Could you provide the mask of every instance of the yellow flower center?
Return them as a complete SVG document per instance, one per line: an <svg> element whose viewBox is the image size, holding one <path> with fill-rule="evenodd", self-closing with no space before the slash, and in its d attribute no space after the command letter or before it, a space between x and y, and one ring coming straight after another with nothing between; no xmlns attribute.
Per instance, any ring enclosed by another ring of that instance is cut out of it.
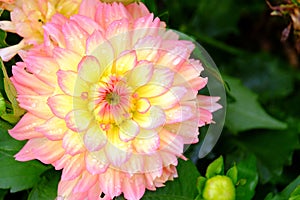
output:
<svg viewBox="0 0 300 200"><path fill-rule="evenodd" d="M91 87L90 109L93 113L96 120L101 124L105 124L105 126L109 125L109 124L113 125L117 125L126 119L130 118L132 111L131 107L132 101L132 89L127 86L126 82L119 77L113 76L109 76L107 77L103 77L100 82L92 85Z"/></svg>
<svg viewBox="0 0 300 200"><path fill-rule="evenodd" d="M119 104L120 100L120 97L117 93L113 92L112 93L108 93L105 98L105 99L108 103L108 104L112 105L116 105Z"/></svg>

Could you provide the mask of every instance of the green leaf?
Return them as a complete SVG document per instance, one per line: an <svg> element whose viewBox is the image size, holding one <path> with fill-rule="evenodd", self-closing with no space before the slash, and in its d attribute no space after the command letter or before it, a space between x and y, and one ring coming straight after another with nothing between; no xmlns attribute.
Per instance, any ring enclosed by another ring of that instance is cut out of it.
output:
<svg viewBox="0 0 300 200"><path fill-rule="evenodd" d="M265 199L266 200L297 200L297 196L300 196L300 174L296 179L289 184L282 192L274 196L270 192ZM290 197L292 198L289 198Z"/></svg>
<svg viewBox="0 0 300 200"><path fill-rule="evenodd" d="M247 134L243 136L240 144L245 151L252 153L256 156L257 161L258 165L258 169L260 176L260 181L263 183L274 180L275 177L281 176L284 165L291 164L293 151L298 148L299 150L299 140L298 135L288 129L287 131L270 131L262 133L254 134Z"/></svg>
<svg viewBox="0 0 300 200"><path fill-rule="evenodd" d="M15 192L31 188L35 185L38 180L39 182L40 175L49 168L37 161L20 162L15 160L14 156L20 149L25 143L15 140L8 135L7 131L0 130L0 171L3 173L0 173L0 189L10 189L11 192Z"/></svg>
<svg viewBox="0 0 300 200"><path fill-rule="evenodd" d="M199 195L201 195L205 185L205 183L207 179L201 176L199 176L197 180L197 184L196 184Z"/></svg>
<svg viewBox="0 0 300 200"><path fill-rule="evenodd" d="M235 184L236 184L238 180L238 170L235 164L234 166L229 169L226 173L226 176L230 177L234 185Z"/></svg>
<svg viewBox="0 0 300 200"><path fill-rule="evenodd" d="M7 35L6 32L0 29L0 48L7 47L8 46L6 42L5 41ZM0 16L2 14L1 12Z"/></svg>
<svg viewBox="0 0 300 200"><path fill-rule="evenodd" d="M29 200L52 200L56 198L57 196L57 191L58 183L60 179L61 175L61 173L57 171L52 168L44 173L40 180L34 187L30 193L28 199Z"/></svg>
<svg viewBox="0 0 300 200"><path fill-rule="evenodd" d="M271 100L286 96L293 92L294 86L294 79L295 73L287 66L286 61L281 58L275 57L267 53L263 52L259 52L254 54L249 53L245 54L234 59L230 63L225 65L224 68L226 74L238 74L238 77L247 88L249 88L257 94L259 95L259 99L265 101ZM244 67L246 66L252 66L250 67Z"/></svg>
<svg viewBox="0 0 300 200"><path fill-rule="evenodd" d="M251 200L255 193L255 189L258 182L258 175L256 165L256 159L254 155L252 155L238 163L236 167L237 167L238 173L238 179L239 183L236 189L236 199L239 200Z"/></svg>
<svg viewBox="0 0 300 200"><path fill-rule="evenodd" d="M285 123L281 122L267 114L258 102L257 99L257 95L242 85L242 84L238 79L227 76L224 76L225 81L229 84L230 88L230 95L235 101L227 105L227 113L225 125L233 132L235 133L252 129L264 128L267 129L284 129L287 127Z"/></svg>
<svg viewBox="0 0 300 200"><path fill-rule="evenodd" d="M17 123L20 119L20 118L25 112L25 110L19 107L19 105L16 99L17 93L15 88L12 83L7 74L6 69L2 61L0 63L1 67L4 77L4 88L7 96L11 104L12 108L12 113L5 113L1 115L1 118L13 124Z"/></svg>
<svg viewBox="0 0 300 200"><path fill-rule="evenodd" d="M6 190L0 189L0 200L4 200L5 196L8 192L8 190Z"/></svg>
<svg viewBox="0 0 300 200"><path fill-rule="evenodd" d="M223 158L221 155L219 158L215 160L207 167L206 174L205 173L206 178L210 178L217 175L223 175L224 173L224 165Z"/></svg>
<svg viewBox="0 0 300 200"><path fill-rule="evenodd" d="M289 200L299 200L300 198L300 183L292 193L290 196Z"/></svg>
<svg viewBox="0 0 300 200"><path fill-rule="evenodd" d="M4 114L3 113L7 112L6 111L6 105L4 97L2 95L0 91L0 116Z"/></svg>
<svg viewBox="0 0 300 200"><path fill-rule="evenodd" d="M196 187L197 177L200 175L195 166L191 161L185 161L179 160L179 163L177 167L178 174L178 178L174 179L174 181L170 181L166 182L165 187L161 188L159 188L155 191L146 191L146 192L142 199L145 200L172 200L176 199L181 200L193 200L196 196L198 192Z"/></svg>

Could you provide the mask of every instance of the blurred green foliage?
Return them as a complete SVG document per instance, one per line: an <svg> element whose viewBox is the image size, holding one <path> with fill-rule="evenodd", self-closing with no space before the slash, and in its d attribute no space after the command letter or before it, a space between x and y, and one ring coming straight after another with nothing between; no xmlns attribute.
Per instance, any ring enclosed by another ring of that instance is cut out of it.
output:
<svg viewBox="0 0 300 200"><path fill-rule="evenodd" d="M255 189L245 188L244 192L252 191L253 199L264 199L270 192L269 196L278 194L300 175L299 143L300 123L300 94L297 90L300 86L300 64L296 65L290 59L292 47L280 41L282 31L289 23L290 19L270 16L271 10L265 1L255 0L244 1L240 0L225 0L221 1L211 0L188 1L170 0L155 1L155 7L152 1L145 0L145 4L151 4L157 16L163 13L169 28L179 30L192 37L206 49L216 63L229 88L227 96L227 115L225 127L217 145L211 153L205 158L197 161L197 167L203 173L210 162L219 156L223 155L227 168L234 162L248 163L240 167L247 172L247 167L257 168L257 174L252 174L253 178L259 182ZM254 166L246 161L250 157L256 161ZM289 196L292 191L285 192L285 197ZM245 199L237 195L237 199ZM295 63L300 61L298 56ZM294 42L291 38L287 42Z"/></svg>

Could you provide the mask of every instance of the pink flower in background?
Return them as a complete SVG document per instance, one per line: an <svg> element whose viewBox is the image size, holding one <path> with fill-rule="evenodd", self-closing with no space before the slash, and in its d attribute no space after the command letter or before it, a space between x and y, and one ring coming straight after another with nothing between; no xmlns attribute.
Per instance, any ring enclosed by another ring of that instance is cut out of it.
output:
<svg viewBox="0 0 300 200"><path fill-rule="evenodd" d="M55 13L59 13L67 17L68 17L78 12L78 10L81 0L14 0L16 1L11 0L3 1L0 2L0 8L5 9L10 11L11 21L0 21L0 29L10 32L16 33L24 38L19 44L12 46L6 48L0 49L0 54L1 58L5 61L9 60L23 49L28 49L31 45L35 45L43 42L43 30L42 26L51 19L51 18Z"/></svg>
<svg viewBox="0 0 300 200"><path fill-rule="evenodd" d="M178 39L177 33L165 30L165 24L151 14L143 4L107 4L94 0L83 0L78 14L67 18L60 14L54 15L49 23L44 26L45 39L43 43L34 47L22 56L24 62L19 62L13 68L13 75L11 79L17 89L20 106L28 111L19 122L9 133L18 140L29 140L16 157L18 161L37 159L46 164L51 164L58 170L62 169L62 176L58 188L58 199L97 199L103 193L103 199L110 199L123 193L126 199L141 199L146 189L151 190L164 186L166 181L177 177L176 167L178 157L185 159L183 153L184 145L198 142L198 127L212 122L212 112L221 108L217 97L197 96L198 90L206 86L207 78L198 77L203 69L200 61L189 58L194 46L191 42Z"/></svg>

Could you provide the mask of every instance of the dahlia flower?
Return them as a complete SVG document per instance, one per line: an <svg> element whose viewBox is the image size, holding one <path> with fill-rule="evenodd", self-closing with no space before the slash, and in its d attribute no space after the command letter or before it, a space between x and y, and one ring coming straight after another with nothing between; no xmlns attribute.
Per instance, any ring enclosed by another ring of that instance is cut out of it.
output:
<svg viewBox="0 0 300 200"><path fill-rule="evenodd" d="M138 2L141 0L100 0L103 2L109 3L118 2L122 3L126 5L134 2Z"/></svg>
<svg viewBox="0 0 300 200"><path fill-rule="evenodd" d="M43 30L42 26L51 19L51 18L55 13L59 13L64 15L64 16L68 17L78 12L78 10L81 0L17 0L1 0L0 5L0 9L3 9L11 11L10 15L11 17L11 21L0 21L0 29L10 32L16 33L24 38L19 44L12 46L6 48L0 49L0 55L3 61L7 61L9 60L23 49L27 49L31 45L35 45L43 42Z"/></svg>
<svg viewBox="0 0 300 200"><path fill-rule="evenodd" d="M62 170L62 175L58 187L58 199L97 199L101 197L108 200L123 193L126 199L141 199L146 189L154 190L158 187L162 187L166 181L177 177L176 166L179 158L186 159L183 154L185 144L192 144L198 141L198 127L213 122L211 113L220 108L217 97L197 96L198 91L206 85L208 80L199 76L203 68L199 60L190 59L190 55L194 48L193 43L179 39L177 34L165 28L165 24L153 16L142 3L125 5L116 3L110 4L102 3L96 0L83 0L78 14L71 16L69 19L59 14L54 15L51 21L44 26L45 38L43 44L34 47L22 56L23 61L16 64L12 69L13 75L11 79L18 93L17 100L27 112L15 127L9 131L10 135L19 140L29 140L15 157L20 161L37 159L46 164L51 164L58 170Z"/></svg>

